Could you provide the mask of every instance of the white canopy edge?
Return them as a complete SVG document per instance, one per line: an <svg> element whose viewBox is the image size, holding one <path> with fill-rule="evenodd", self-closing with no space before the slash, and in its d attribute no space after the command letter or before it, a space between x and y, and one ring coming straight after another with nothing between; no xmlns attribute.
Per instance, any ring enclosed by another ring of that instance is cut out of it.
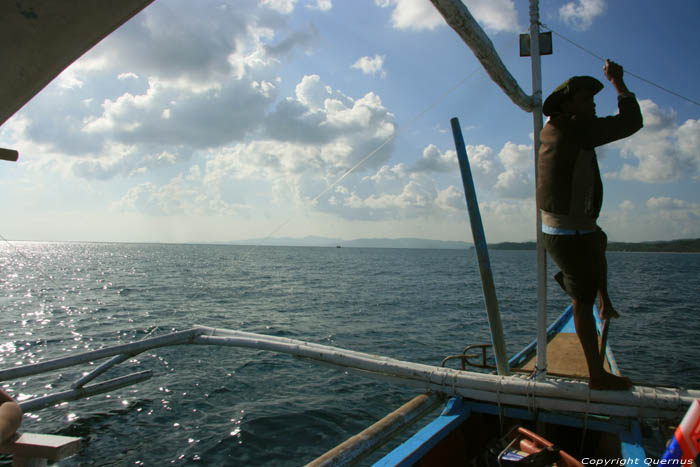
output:
<svg viewBox="0 0 700 467"><path fill-rule="evenodd" d="M491 41L483 30L473 17L466 6L459 0L430 0L444 18L448 25L454 29L463 40L467 44L493 81L498 85L513 102L526 112L532 112L535 107L535 103L532 97L526 94L502 62Z"/></svg>
<svg viewBox="0 0 700 467"><path fill-rule="evenodd" d="M130 0L108 1L82 0L59 1L53 0L0 1L0 42L2 46L2 70L0 74L0 126L72 63L108 35L150 4L154 0Z"/></svg>

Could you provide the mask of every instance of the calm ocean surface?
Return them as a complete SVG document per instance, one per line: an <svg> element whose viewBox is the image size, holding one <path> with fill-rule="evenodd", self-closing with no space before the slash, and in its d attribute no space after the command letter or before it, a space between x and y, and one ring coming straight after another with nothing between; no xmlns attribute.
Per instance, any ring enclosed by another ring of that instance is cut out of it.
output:
<svg viewBox="0 0 700 467"><path fill-rule="evenodd" d="M1 369L187 329L199 324L282 336L438 365L444 356L459 353L468 344L490 342L474 251L185 245L14 242L0 245L0 365ZM38 411L25 417L22 430L83 437L82 453L60 465L302 465L416 396L418 391L369 380L282 354L215 346L177 346L144 353L103 375L101 380L150 368L155 374L151 380L119 391ZM611 327L610 342L623 373L635 380L700 388L700 322L696 305L700 300L700 254L609 253L611 295L621 316ZM491 251L491 261L510 355L534 338L536 298L534 251ZM3 382L3 387L20 400L64 390L90 367L86 364L37 377ZM554 319L568 302L553 280L548 282L550 319Z"/></svg>

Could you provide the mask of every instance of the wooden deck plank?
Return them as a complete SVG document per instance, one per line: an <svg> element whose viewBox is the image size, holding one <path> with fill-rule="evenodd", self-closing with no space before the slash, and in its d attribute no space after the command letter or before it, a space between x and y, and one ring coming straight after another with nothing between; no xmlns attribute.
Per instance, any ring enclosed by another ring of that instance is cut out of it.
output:
<svg viewBox="0 0 700 467"><path fill-rule="evenodd" d="M577 335L573 333L558 333L549 342L547 346L547 373L553 375L570 377L588 379L589 375L586 361L583 350ZM536 353L530 359L526 361L522 368L533 372L536 361ZM605 366L606 370L610 371L609 364L606 359Z"/></svg>

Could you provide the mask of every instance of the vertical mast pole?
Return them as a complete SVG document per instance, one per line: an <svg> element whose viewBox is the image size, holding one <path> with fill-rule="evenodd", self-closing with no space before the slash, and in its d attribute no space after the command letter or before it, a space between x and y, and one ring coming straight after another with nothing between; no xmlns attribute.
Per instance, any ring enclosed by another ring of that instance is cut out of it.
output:
<svg viewBox="0 0 700 467"><path fill-rule="evenodd" d="M485 303L495 356L498 375L508 376L510 372L504 334L500 316L486 240L467 153L458 119L453 117L451 123L468 209L475 250L476 250Z"/></svg>
<svg viewBox="0 0 700 467"><path fill-rule="evenodd" d="M546 254L543 243L542 224L540 209L536 207L537 271L537 352L536 379L544 379L546 375L547 360L546 351L547 344L546 283ZM543 126L542 103L542 87L539 30L539 0L530 0L530 38L532 81L534 107L533 112L535 178L537 181L540 141L540 132Z"/></svg>

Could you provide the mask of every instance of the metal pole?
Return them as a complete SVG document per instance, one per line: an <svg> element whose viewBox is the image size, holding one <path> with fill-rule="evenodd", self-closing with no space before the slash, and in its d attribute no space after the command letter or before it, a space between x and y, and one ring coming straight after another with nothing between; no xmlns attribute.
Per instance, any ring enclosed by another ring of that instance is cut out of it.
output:
<svg viewBox="0 0 700 467"><path fill-rule="evenodd" d="M457 118L453 118L451 122L468 208L473 238L478 260L483 290L496 360L498 375L509 376L508 360L505 341L491 269L486 241L480 214L475 190L465 146L459 123Z"/></svg>
<svg viewBox="0 0 700 467"><path fill-rule="evenodd" d="M537 274L537 352L536 379L542 379L546 378L547 358L546 352L547 342L547 330L546 263L546 254L543 243L542 224L540 209L536 206ZM538 157L540 145L540 133L543 127L541 66L539 36L539 0L530 0L530 41L533 97L534 104L533 114L535 177L537 181L538 169Z"/></svg>

